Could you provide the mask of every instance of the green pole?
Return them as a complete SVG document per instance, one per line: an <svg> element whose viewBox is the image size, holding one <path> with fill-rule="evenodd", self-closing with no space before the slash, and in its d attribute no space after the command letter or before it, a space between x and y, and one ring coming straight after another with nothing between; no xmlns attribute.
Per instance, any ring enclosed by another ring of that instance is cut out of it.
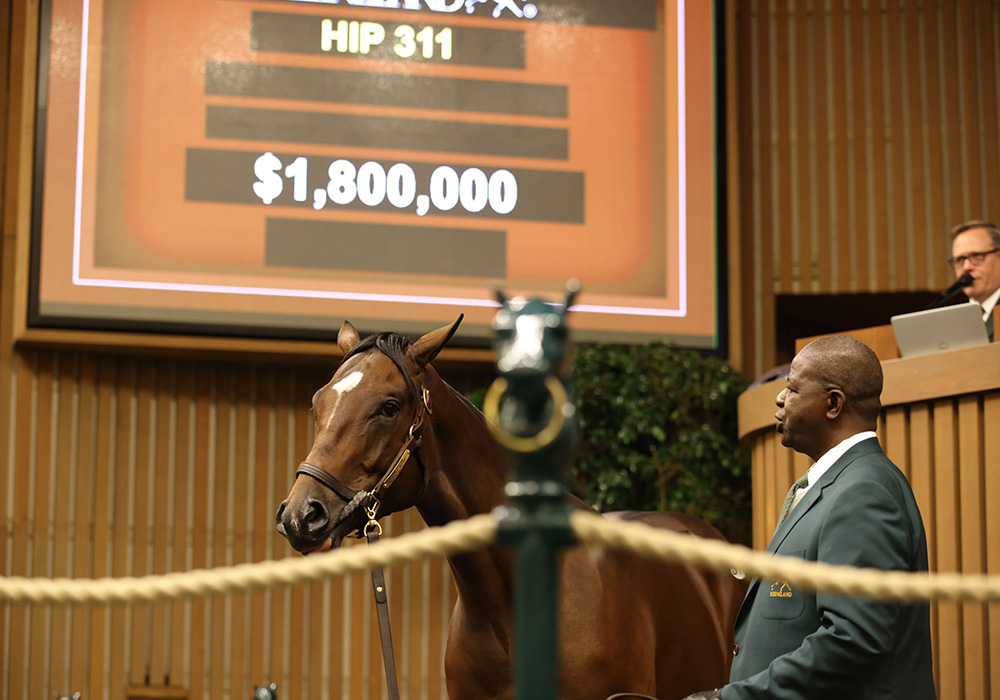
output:
<svg viewBox="0 0 1000 700"><path fill-rule="evenodd" d="M498 441L506 452L509 470L508 502L497 510L500 542L515 548L514 617L514 677L517 700L555 700L559 693L558 572L558 550L575 542L570 526L564 474L575 436L575 408L565 387L565 378L558 376L566 349L565 312L573 293L563 307L557 309L539 300L507 300L499 294L502 307L493 321L496 330L499 377L487 394L483 408Z"/></svg>

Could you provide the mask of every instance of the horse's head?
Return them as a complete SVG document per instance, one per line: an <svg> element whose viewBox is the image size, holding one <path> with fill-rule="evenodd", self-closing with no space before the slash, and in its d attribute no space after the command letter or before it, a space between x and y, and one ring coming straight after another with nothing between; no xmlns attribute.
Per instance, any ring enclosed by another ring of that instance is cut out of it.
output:
<svg viewBox="0 0 1000 700"><path fill-rule="evenodd" d="M353 326L345 321L337 340L346 357L329 382L313 395L314 441L305 461L300 464L291 490L276 512L276 527L297 551L308 552L338 546L345 536L368 528L367 524L384 515L416 505L424 490L426 475L419 444L432 400L424 388L425 370L458 328L462 316L453 324L431 332L411 343L400 335L385 333L361 339Z"/></svg>

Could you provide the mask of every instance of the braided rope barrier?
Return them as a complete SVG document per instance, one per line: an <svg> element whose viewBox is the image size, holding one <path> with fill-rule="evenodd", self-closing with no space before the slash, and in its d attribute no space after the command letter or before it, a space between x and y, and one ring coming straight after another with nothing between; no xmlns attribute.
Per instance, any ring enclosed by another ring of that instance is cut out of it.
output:
<svg viewBox="0 0 1000 700"><path fill-rule="evenodd" d="M235 593L283 585L301 584L361 572L376 567L409 563L435 556L446 556L472 551L495 543L499 525L491 514L481 514L468 519L408 534L370 546L344 548L304 558L291 558L219 568L141 577L85 579L0 578L0 602L67 605L120 604ZM602 547L629 550L645 556L724 573L736 568L749 576L767 579L780 579L801 588L876 599L909 602L929 600L1000 602L1000 576L941 573L911 573L837 566L759 552L738 545L655 529L641 523L624 522L580 512L570 515L570 526L580 541Z"/></svg>
<svg viewBox="0 0 1000 700"><path fill-rule="evenodd" d="M373 545L343 548L305 557L265 561L209 570L204 569L153 576L91 579L0 578L0 601L39 604L43 603L76 605L151 602L197 596L227 594L275 586L308 583L328 578L353 574L379 566L404 564L439 555L450 555L478 549L495 542L498 524L493 515L481 514L468 519L390 539L384 539Z"/></svg>
<svg viewBox="0 0 1000 700"><path fill-rule="evenodd" d="M889 601L913 602L923 600L1000 602L1000 576L993 576L947 573L915 573L833 565L755 551L743 546L656 530L640 523L618 522L603 517L578 513L571 516L571 523L578 537L588 543L629 550L666 561L687 563L698 568L728 573L734 568L749 576L765 579L779 579L802 588Z"/></svg>

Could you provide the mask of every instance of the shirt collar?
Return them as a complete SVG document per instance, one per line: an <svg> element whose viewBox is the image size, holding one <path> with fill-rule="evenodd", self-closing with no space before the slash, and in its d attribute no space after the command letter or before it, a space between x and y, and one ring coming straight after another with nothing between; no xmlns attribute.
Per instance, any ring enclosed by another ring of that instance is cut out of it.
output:
<svg viewBox="0 0 1000 700"><path fill-rule="evenodd" d="M845 439L822 455L820 459L812 465L807 473L808 479L808 488L815 484L828 469L835 464L845 452L855 445L864 440L877 437L875 431L863 431Z"/></svg>
<svg viewBox="0 0 1000 700"><path fill-rule="evenodd" d="M984 322L988 319L994 308L1000 299L1000 288L998 288L981 304ZM970 303L979 303L972 299L970 299Z"/></svg>

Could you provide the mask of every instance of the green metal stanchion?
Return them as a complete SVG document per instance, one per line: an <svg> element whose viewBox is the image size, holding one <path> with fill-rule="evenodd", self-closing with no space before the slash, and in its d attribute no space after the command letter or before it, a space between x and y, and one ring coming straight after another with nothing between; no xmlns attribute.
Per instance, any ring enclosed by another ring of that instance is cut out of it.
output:
<svg viewBox="0 0 1000 700"><path fill-rule="evenodd" d="M517 700L555 700L559 693L558 612L558 550L575 541L569 525L570 509L566 501L565 471L575 438L575 407L566 386L567 343L566 312L576 291L572 288L562 308L539 300L507 299L498 293L502 306L494 320L499 377L487 393L483 407L495 436L507 454L510 478L507 487L508 502L497 510L500 543L516 548L516 575L514 591L514 677Z"/></svg>

